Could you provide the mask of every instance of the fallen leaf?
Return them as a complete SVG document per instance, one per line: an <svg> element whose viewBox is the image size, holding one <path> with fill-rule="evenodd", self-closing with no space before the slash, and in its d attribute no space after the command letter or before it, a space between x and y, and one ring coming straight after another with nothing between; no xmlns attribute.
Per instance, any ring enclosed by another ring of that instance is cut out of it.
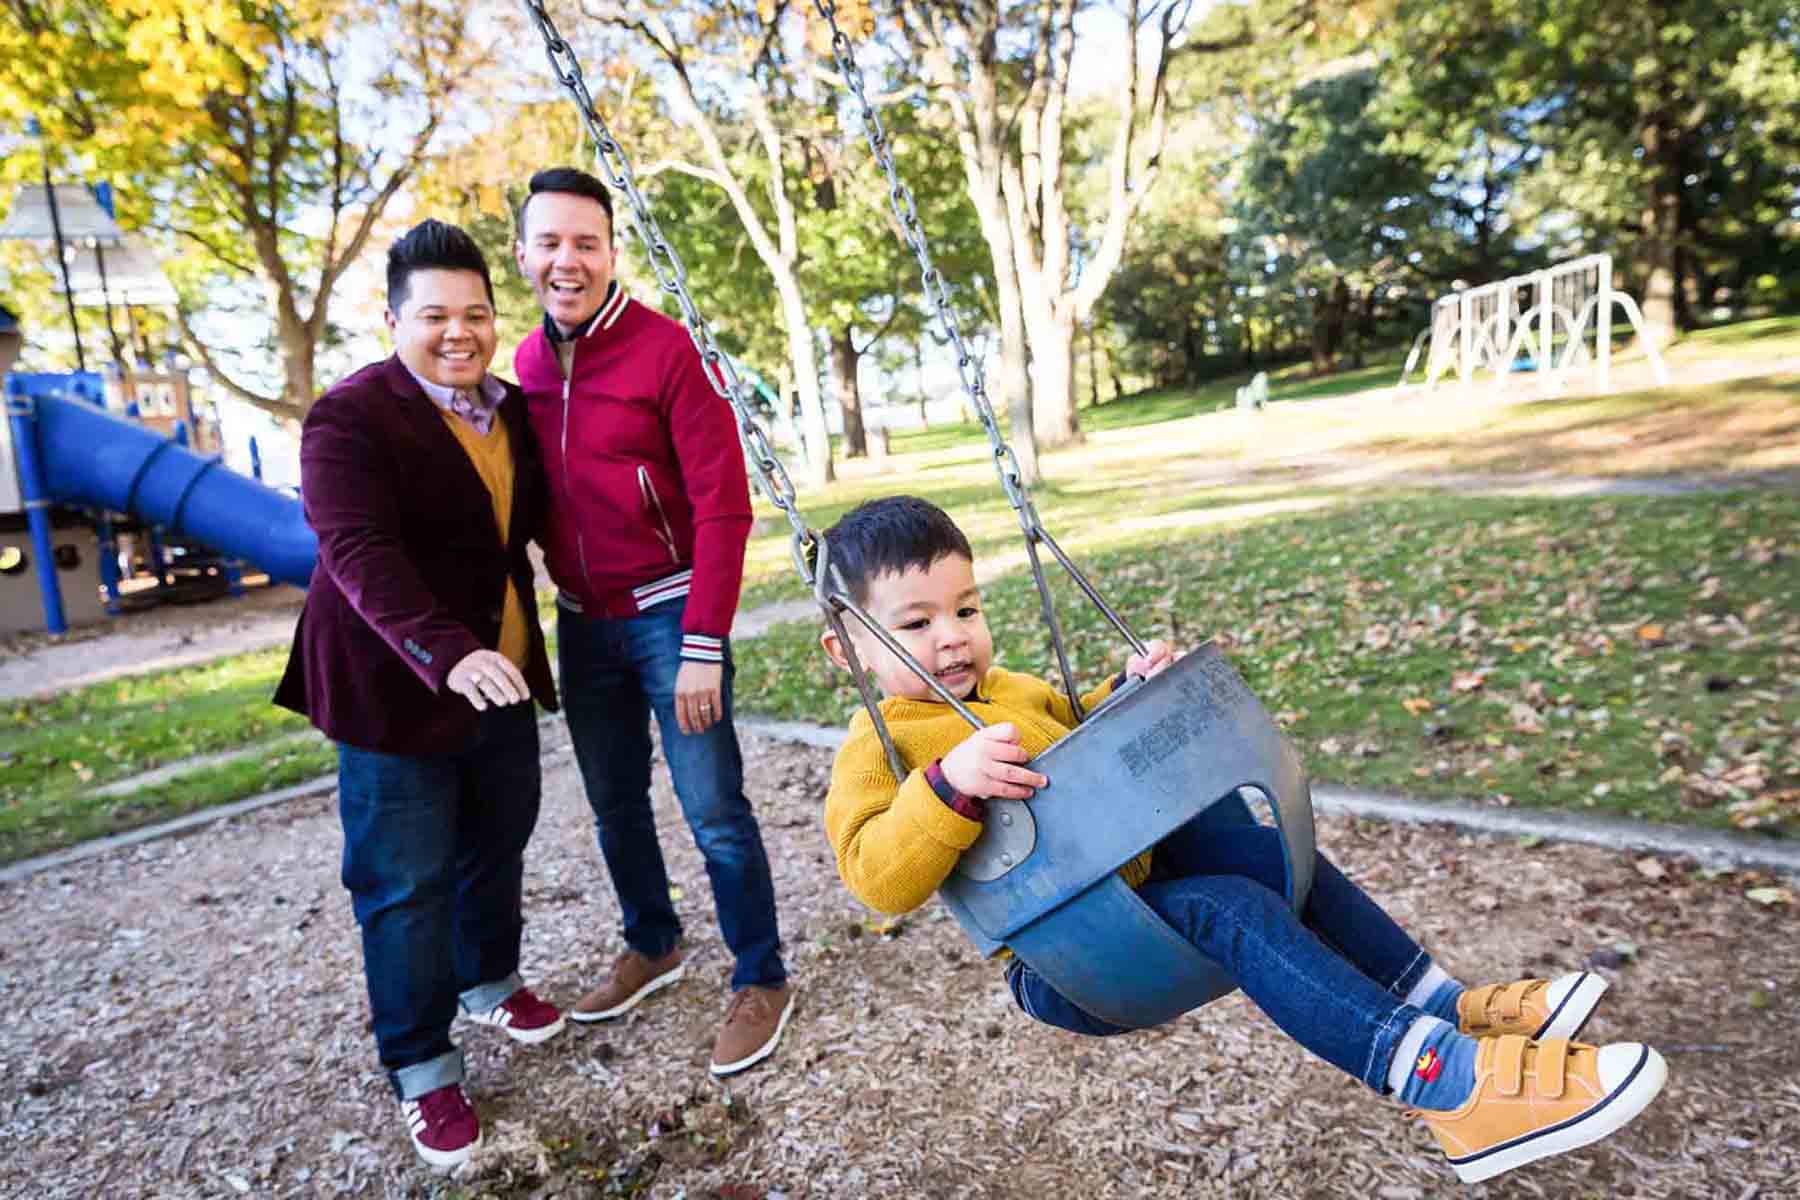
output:
<svg viewBox="0 0 1800 1200"><path fill-rule="evenodd" d="M1664 628L1658 624L1646 624L1639 627L1637 634L1640 640L1647 642L1657 642L1662 640L1664 636Z"/></svg>
<svg viewBox="0 0 1800 1200"><path fill-rule="evenodd" d="M1478 690L1484 686L1486 677L1485 672L1478 670L1453 672L1451 688L1455 692L1470 692Z"/></svg>
<svg viewBox="0 0 1800 1200"><path fill-rule="evenodd" d="M1786 887L1766 886L1753 888L1746 891L1745 896L1754 903L1767 907L1792 904L1795 898L1792 890Z"/></svg>
<svg viewBox="0 0 1800 1200"><path fill-rule="evenodd" d="M1430 710L1433 706L1430 700L1420 697L1411 697L1402 701L1402 705L1410 714L1417 715Z"/></svg>
<svg viewBox="0 0 1800 1200"><path fill-rule="evenodd" d="M1659 880L1666 878L1668 874L1666 866L1658 859L1647 857L1636 861L1634 865L1638 873L1646 879Z"/></svg>

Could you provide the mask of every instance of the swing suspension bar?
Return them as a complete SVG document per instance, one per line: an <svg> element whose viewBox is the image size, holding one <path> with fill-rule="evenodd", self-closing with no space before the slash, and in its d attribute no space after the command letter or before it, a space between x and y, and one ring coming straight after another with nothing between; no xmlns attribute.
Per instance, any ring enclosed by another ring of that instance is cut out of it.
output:
<svg viewBox="0 0 1800 1200"><path fill-rule="evenodd" d="M661 230L624 151L597 110L575 52L560 33L542 0L521 0L542 38L553 75L577 106L606 180L626 201L661 289L675 299L714 390L730 404L760 491L789 521L792 560L844 649L859 692L898 779L908 770L892 739L842 618L846 611L976 729L985 723L947 690L852 596L830 559L825 536L807 525L798 511L796 488L754 415L747 386L730 357L721 348L688 288L686 266ZM935 268L911 190L900 177L879 112L867 93L867 80L856 63L851 40L838 24L834 0L814 0L815 9L830 27L832 52L845 86L857 103L866 141L887 178L890 206L918 262L922 286L943 335L951 345L963 390L989 437L999 481L1020 523L1032 573L1065 688L1078 719L1085 717L1037 546L1045 545L1084 595L1140 655L1147 648L1042 525L1014 452L1002 434L987 394L982 364L963 339L944 276Z"/></svg>

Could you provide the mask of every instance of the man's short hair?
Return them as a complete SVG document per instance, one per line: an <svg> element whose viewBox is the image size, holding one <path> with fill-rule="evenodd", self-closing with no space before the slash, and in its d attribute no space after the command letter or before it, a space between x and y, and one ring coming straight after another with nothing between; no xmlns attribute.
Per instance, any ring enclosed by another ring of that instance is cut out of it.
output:
<svg viewBox="0 0 1800 1200"><path fill-rule="evenodd" d="M942 558L955 554L974 561L969 541L951 517L939 507L917 496L899 495L865 501L844 514L825 534L829 563L840 573L852 599L861 605L866 600L869 583L874 577L890 573L899 574L915 567L925 571Z"/></svg>
<svg viewBox="0 0 1800 1200"><path fill-rule="evenodd" d="M494 298L490 275L485 259L477 243L461 228L433 219L427 219L410 229L390 246L387 258L387 302L389 310L398 315L409 294L410 278L415 271L434 269L470 271L479 274L491 305Z"/></svg>
<svg viewBox="0 0 1800 1200"><path fill-rule="evenodd" d="M607 215L609 230L613 224L614 210L609 190L602 181L590 173L573 167L561 166L539 170L529 179L527 196L518 208L518 236L522 242L526 234L527 213L532 197L544 193L561 193L593 199L599 203Z"/></svg>

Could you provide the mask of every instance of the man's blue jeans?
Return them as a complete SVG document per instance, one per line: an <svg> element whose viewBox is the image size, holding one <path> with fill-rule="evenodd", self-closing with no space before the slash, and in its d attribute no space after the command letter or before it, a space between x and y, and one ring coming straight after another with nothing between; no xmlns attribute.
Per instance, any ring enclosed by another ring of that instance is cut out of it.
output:
<svg viewBox="0 0 1800 1200"><path fill-rule="evenodd" d="M732 662L726 645L720 720L700 735L681 733L673 701L681 650L683 605L672 601L628 619L592 618L558 607L558 648L563 708L597 828L598 841L620 903L626 945L655 960L675 948L681 933L656 832L650 796L652 745L648 721L654 713L678 800L706 865L722 935L736 959L730 986L777 986L785 981L770 868L755 816L743 791L742 759L732 719Z"/></svg>
<svg viewBox="0 0 1800 1200"><path fill-rule="evenodd" d="M475 742L453 754L435 757L384 754L339 743L339 801L345 841L341 875L362 932L365 973L379 1055L401 1100L411 1099L464 1078L462 1058L448 1036L459 1002L470 1010L490 1010L522 985L518 972L522 926L522 855L538 817L541 779L535 706L529 701L481 713Z"/></svg>
<svg viewBox="0 0 1800 1200"><path fill-rule="evenodd" d="M1153 910L1232 977L1244 993L1296 1042L1381 1093L1395 1046L1421 1012L1402 1000L1430 966L1430 957L1379 905L1320 854L1316 858L1315 877L1301 920L1284 897L1283 851L1278 833L1270 827L1189 824L1156 846L1151 877L1137 893ZM1008 982L1019 1006L1038 1021L1094 1037L1129 1032L1087 1014L1057 993L1021 961L1009 967Z"/></svg>

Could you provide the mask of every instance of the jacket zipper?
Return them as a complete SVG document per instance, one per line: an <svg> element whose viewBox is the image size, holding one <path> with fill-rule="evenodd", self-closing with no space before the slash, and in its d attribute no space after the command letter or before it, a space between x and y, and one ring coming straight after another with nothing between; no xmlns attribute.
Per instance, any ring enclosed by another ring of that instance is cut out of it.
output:
<svg viewBox="0 0 1800 1200"><path fill-rule="evenodd" d="M568 460L568 434L571 420L570 403L574 358L579 346L578 342L571 352L569 368L564 373L562 425L560 435L564 491L571 512L577 512ZM581 522L575 520L578 555L581 566L584 582L591 587L593 582L585 551L585 544L581 531ZM553 344L550 348L561 367L561 358Z"/></svg>
<svg viewBox="0 0 1800 1200"><path fill-rule="evenodd" d="M646 465L641 464L636 468L641 492L648 506L652 508L661 526L661 531L656 531L663 542L673 563L679 564L680 560L673 535L672 528Z"/></svg>

